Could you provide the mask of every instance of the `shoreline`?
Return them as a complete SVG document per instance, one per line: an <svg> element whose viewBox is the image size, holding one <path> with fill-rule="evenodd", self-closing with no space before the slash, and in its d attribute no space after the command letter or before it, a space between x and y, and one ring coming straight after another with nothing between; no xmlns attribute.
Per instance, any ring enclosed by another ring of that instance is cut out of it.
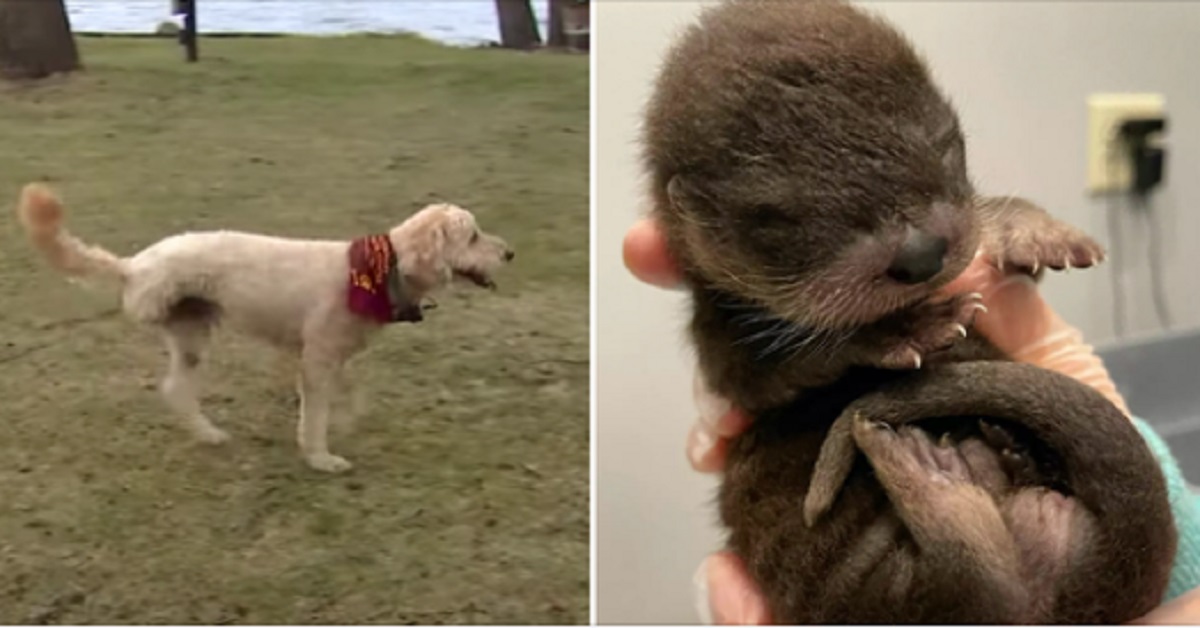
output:
<svg viewBox="0 0 1200 628"><path fill-rule="evenodd" d="M498 41L489 40L472 43L454 43L431 38L421 33L412 31L374 32L363 31L340 33L299 33L246 31L242 32L219 31L197 33L198 39L270 39L293 38L324 39L347 38L382 39L409 38L448 48L470 50L505 50ZM179 39L179 33L133 32L91 31L74 31L73 35L80 38L101 39L116 39L120 38L139 39ZM577 50L567 47L550 47L544 45L530 50L514 50L514 52L539 53L555 53L585 55L589 54L589 50Z"/></svg>

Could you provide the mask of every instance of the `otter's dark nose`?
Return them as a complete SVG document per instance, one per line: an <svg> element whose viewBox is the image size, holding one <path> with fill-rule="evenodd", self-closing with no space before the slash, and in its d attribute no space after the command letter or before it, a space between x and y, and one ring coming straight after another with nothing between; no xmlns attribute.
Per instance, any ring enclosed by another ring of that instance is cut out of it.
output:
<svg viewBox="0 0 1200 628"><path fill-rule="evenodd" d="M907 284L918 284L933 278L943 268L943 259L947 250L948 243L946 239L917 230L910 227L907 232L905 240L896 256L887 270L887 275L896 281Z"/></svg>
<svg viewBox="0 0 1200 628"><path fill-rule="evenodd" d="M511 250L507 250L505 253L505 259L506 261L510 261L514 259L515 257L515 251Z"/></svg>

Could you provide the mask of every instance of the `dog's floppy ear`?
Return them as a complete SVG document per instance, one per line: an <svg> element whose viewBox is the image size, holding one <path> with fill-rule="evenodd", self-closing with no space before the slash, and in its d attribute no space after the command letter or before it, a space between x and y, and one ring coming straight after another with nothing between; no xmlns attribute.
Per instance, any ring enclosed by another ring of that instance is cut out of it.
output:
<svg viewBox="0 0 1200 628"><path fill-rule="evenodd" d="M437 214L424 221L413 229L404 234L404 245L402 255L402 270L406 281L422 290L429 290L449 280L451 271L446 259L446 248L447 236L444 215Z"/></svg>

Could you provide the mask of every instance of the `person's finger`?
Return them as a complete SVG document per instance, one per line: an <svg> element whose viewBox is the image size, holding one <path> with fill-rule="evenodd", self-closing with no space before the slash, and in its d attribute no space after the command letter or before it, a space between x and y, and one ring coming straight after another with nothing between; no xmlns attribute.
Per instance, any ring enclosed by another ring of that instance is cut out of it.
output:
<svg viewBox="0 0 1200 628"><path fill-rule="evenodd" d="M698 414L697 424L693 428L688 438L687 450L689 461L695 470L706 473L718 472L723 468L727 445L726 440L738 435L750 426L750 418L746 413L733 407L729 401L713 392L706 382L702 373L697 369L693 382L693 394Z"/></svg>
<svg viewBox="0 0 1200 628"><path fill-rule="evenodd" d="M730 552L721 552L709 557L701 566L694 578L697 609L704 623L722 625L767 625L772 623L765 599L740 560Z"/></svg>
<svg viewBox="0 0 1200 628"><path fill-rule="evenodd" d="M701 423L697 422L688 434L686 451L689 462L695 471L702 473L719 473L724 467L727 451L727 439L718 436Z"/></svg>
<svg viewBox="0 0 1200 628"><path fill-rule="evenodd" d="M977 328L1001 350L1018 360L1037 363L1028 351L1049 339L1053 338L1055 333L1073 329L1053 311L1042 297L1033 278L1026 275L1011 275L986 286L985 303L989 309L988 313L977 318Z"/></svg>
<svg viewBox="0 0 1200 628"><path fill-rule="evenodd" d="M693 604L701 625L714 625L708 578L708 564L711 558L703 561L694 573L692 578L693 590Z"/></svg>
<svg viewBox="0 0 1200 628"><path fill-rule="evenodd" d="M987 310L976 317L974 327L991 341L997 348L1019 360L1037 363L1038 355L1029 352L1053 339L1056 332L1065 332L1074 330L1054 312L1042 298L1033 277L1023 274L1006 274L999 270L985 256L977 255L975 259L961 275L939 291L944 295L973 292L979 293Z"/></svg>
<svg viewBox="0 0 1200 628"><path fill-rule="evenodd" d="M1003 275L980 250L975 256L966 269L957 277L938 291L943 296L974 292L979 292L981 287L988 286Z"/></svg>
<svg viewBox="0 0 1200 628"><path fill-rule="evenodd" d="M718 395L708 386L702 373L698 370L694 374L693 387L693 396L699 415L699 421L711 432L722 437L733 437L748 429L750 418L743 412L733 407L730 401Z"/></svg>
<svg viewBox="0 0 1200 628"><path fill-rule="evenodd" d="M722 416L728 413L733 405L726 399L714 393L699 368L694 372L693 381L693 399L697 409L701 423L715 430L716 425Z"/></svg>
<svg viewBox="0 0 1200 628"><path fill-rule="evenodd" d="M1097 390L1128 415L1127 406L1099 357L1095 353L1093 347L1085 342L1081 332L1061 318L1042 297L1035 281L1030 277L1023 275L1012 275L1003 278L986 287L985 303L989 309L988 313L979 315L976 328L991 340L993 344L1017 361L1033 364L1071 377Z"/></svg>
<svg viewBox="0 0 1200 628"><path fill-rule="evenodd" d="M643 282L662 288L671 289L682 289L682 275L669 253L665 237L657 222L651 219L641 219L630 228L625 237L623 244L624 263L633 275Z"/></svg>

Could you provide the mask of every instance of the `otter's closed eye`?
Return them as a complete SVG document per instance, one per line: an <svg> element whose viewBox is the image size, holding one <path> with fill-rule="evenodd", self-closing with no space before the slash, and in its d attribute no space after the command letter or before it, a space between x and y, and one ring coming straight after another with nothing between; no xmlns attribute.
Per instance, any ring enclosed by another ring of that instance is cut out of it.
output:
<svg viewBox="0 0 1200 628"><path fill-rule="evenodd" d="M769 204L756 204L749 207L741 217L750 227L769 228L794 225L797 221L778 206Z"/></svg>

